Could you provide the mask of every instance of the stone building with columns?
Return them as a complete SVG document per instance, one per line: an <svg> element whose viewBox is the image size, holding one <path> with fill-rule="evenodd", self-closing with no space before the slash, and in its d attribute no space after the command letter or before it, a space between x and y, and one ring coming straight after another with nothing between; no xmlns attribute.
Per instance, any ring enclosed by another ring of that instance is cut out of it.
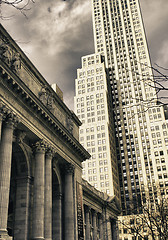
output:
<svg viewBox="0 0 168 240"><path fill-rule="evenodd" d="M100 239L102 240L117 239L117 232L116 223L117 217L120 211L115 198L110 199L107 195L96 190L82 179L82 168L81 163L90 157L89 153L80 145L78 133L79 127L81 123L74 113L68 109L59 96L51 87L34 66L2 26L0 24L0 240L78 240L95 240Z"/></svg>

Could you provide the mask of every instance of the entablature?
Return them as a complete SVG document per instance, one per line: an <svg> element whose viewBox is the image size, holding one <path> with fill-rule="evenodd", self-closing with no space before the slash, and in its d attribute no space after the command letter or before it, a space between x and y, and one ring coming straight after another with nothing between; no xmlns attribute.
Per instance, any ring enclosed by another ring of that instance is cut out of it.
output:
<svg viewBox="0 0 168 240"><path fill-rule="evenodd" d="M0 80L4 87L9 88L12 92L12 93L16 95L18 100L25 103L27 105L31 108L35 116L38 115L38 117L48 125L50 126L50 127L57 136L72 149L80 156L80 158L84 160L90 158L90 155L77 140L65 126L56 118L53 114L41 101L23 82L7 65L0 60ZM2 102L1 106L2 104L3 106L3 101ZM3 99L3 96L1 96L2 98Z"/></svg>

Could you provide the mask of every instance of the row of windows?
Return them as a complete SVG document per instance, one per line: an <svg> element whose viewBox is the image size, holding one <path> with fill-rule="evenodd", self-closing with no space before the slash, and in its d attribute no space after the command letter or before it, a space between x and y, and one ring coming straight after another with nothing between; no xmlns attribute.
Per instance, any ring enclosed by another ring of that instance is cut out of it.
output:
<svg viewBox="0 0 168 240"><path fill-rule="evenodd" d="M94 83L94 78L93 77L91 78L87 78L87 82L85 82L85 79L81 80L78 80L78 84L76 85L78 85L78 89L86 87L85 86L86 83L87 85L86 84L87 87L94 86L95 82ZM101 79L103 79L103 75L98 75L100 76L96 76L96 85L102 84L105 82Z"/></svg>
<svg viewBox="0 0 168 240"><path fill-rule="evenodd" d="M95 87L91 87L93 88L87 88L87 91L84 90L86 89L80 90L78 92L79 96L80 94L84 94L86 92L90 92L95 91ZM96 90L99 90L104 89L104 85L100 85L102 86L97 86ZM85 88L84 86L83 88Z"/></svg>
<svg viewBox="0 0 168 240"><path fill-rule="evenodd" d="M153 140L153 145L162 144L162 140L160 139L156 140ZM168 143L168 138L164 138L164 142L165 142L167 146Z"/></svg>
<svg viewBox="0 0 168 240"><path fill-rule="evenodd" d="M164 179L168 178L168 177L167 173L163 173L165 174L158 174L158 179L163 179L164 177Z"/></svg>
<svg viewBox="0 0 168 240"><path fill-rule="evenodd" d="M165 166L160 167L162 166L157 166L157 171L162 171L160 170L165 171L166 171L166 166L164 165Z"/></svg>
<svg viewBox="0 0 168 240"><path fill-rule="evenodd" d="M99 146L98 148L98 152L105 151L106 151L106 146ZM87 148L87 151L90 153L95 153L95 148ZM80 143L82 144L83 147L84 145L84 143ZM92 157L93 159L93 154Z"/></svg>
<svg viewBox="0 0 168 240"><path fill-rule="evenodd" d="M161 114L156 115L155 113L155 115L150 115L149 118L151 120L155 119L154 120L161 118ZM151 94L152 94L152 93L151 92Z"/></svg>
<svg viewBox="0 0 168 240"><path fill-rule="evenodd" d="M97 169L95 168L91 169L89 169L88 172L89 176L91 174L96 174L97 173ZM100 167L99 170L100 173L107 172L108 172L108 167ZM84 169L82 172L82 173L84 176L86 172L85 171Z"/></svg>
<svg viewBox="0 0 168 240"><path fill-rule="evenodd" d="M161 164L165 163L165 158L158 159L158 158L154 161L156 161L156 164Z"/></svg>
<svg viewBox="0 0 168 240"><path fill-rule="evenodd" d="M98 127L97 125L97 130L100 131L101 130L105 130L105 125L99 125ZM94 127L90 127L92 128L86 128L86 130L85 130L87 133L90 132L94 132ZM84 130L85 129L80 129L80 134L84 133Z"/></svg>
<svg viewBox="0 0 168 240"><path fill-rule="evenodd" d="M105 136L105 132L101 133L99 133L97 134L97 138L104 138ZM88 140L96 138L95 137L95 135L90 135L86 136L87 141ZM84 137L82 137L81 136L80 141L84 141Z"/></svg>
<svg viewBox="0 0 168 240"><path fill-rule="evenodd" d="M97 74L102 72L103 70L103 68L101 67L99 68L93 69L81 72L79 72L79 77L82 78L80 77L85 77L87 75L92 75L96 73Z"/></svg>

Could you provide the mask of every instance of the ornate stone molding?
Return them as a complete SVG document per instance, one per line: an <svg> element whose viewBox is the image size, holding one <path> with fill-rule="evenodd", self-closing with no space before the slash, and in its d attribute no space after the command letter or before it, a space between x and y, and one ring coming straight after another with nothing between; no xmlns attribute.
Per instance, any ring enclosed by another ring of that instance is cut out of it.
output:
<svg viewBox="0 0 168 240"><path fill-rule="evenodd" d="M42 87L41 91L39 93L39 98L44 105L51 111L55 110L54 109L54 99L52 95L52 93L50 93L48 89L44 87Z"/></svg>
<svg viewBox="0 0 168 240"><path fill-rule="evenodd" d="M47 147L46 143L42 140L39 140L41 141L37 141L34 145L33 143L33 147L34 153L41 152L45 153L43 152L45 152Z"/></svg>
<svg viewBox="0 0 168 240"><path fill-rule="evenodd" d="M21 69L21 59L19 53L18 53L13 49L12 49L7 41L8 40L4 40L0 39L0 60L1 60L7 64L14 72L19 72L17 71Z"/></svg>
<svg viewBox="0 0 168 240"><path fill-rule="evenodd" d="M6 124L13 125L15 127L16 127L20 120L16 113L14 112L0 100L0 118L1 122L3 120Z"/></svg>
<svg viewBox="0 0 168 240"><path fill-rule="evenodd" d="M54 157L56 151L55 150L49 143L47 146L46 144L46 156L50 157Z"/></svg>
<svg viewBox="0 0 168 240"><path fill-rule="evenodd" d="M7 113L5 120L5 124L12 127L16 127L19 122L19 119L15 113L11 111L12 112Z"/></svg>
<svg viewBox="0 0 168 240"><path fill-rule="evenodd" d="M88 159L90 156L88 152L82 147L72 133L72 118L71 120L67 120L68 124L65 128L53 115L51 109L47 107L49 111L46 111L46 109L44 109L43 103L35 96L30 92L29 91L26 86L21 86L21 81L20 77L14 78L12 74L9 75L7 70L5 66L0 66L0 73L2 76L2 81L11 88L11 90L21 97L22 101L27 105L32 108L33 112L34 112L39 115L42 120L46 122L50 128L52 128L53 133L59 135L59 139L60 138L69 145L69 147L75 151L82 159ZM51 105L49 104L50 100L48 98L48 104L47 106ZM46 93L49 95L50 93L51 92Z"/></svg>
<svg viewBox="0 0 168 240"><path fill-rule="evenodd" d="M0 120L4 120L9 109L1 102L0 103Z"/></svg>
<svg viewBox="0 0 168 240"><path fill-rule="evenodd" d="M71 164L70 163L66 163L64 166L65 172L67 174L73 174L74 172L75 167Z"/></svg>

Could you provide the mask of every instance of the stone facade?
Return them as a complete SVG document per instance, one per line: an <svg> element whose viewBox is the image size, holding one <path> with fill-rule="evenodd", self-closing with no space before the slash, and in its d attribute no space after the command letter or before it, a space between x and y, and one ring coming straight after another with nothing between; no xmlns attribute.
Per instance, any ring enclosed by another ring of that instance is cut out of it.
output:
<svg viewBox="0 0 168 240"><path fill-rule="evenodd" d="M107 194L99 191L88 183L87 181L83 179L82 181L83 197L84 216L85 236L85 240L116 240L120 239L118 237L117 216L119 213L119 203L116 199L118 198L108 196Z"/></svg>
<svg viewBox="0 0 168 240"><path fill-rule="evenodd" d="M54 239L61 240L93 239L103 239L102 229L100 238L96 237L98 233L98 220L97 216L101 217L102 209L107 209L108 218L116 220L119 212L114 200L110 202L99 192L93 193L86 182L82 182L82 161L90 157L89 153L82 147L78 141L78 131L81 123L78 119L75 114L70 111L17 45L0 24L0 136L0 240L6 240L10 239L21 240L50 240ZM90 234L91 225L91 221L87 214L86 210L94 212L93 223L94 235ZM112 235L108 234L108 239L112 239ZM99 224L100 230L104 225ZM110 224L108 231L112 229ZM91 238L86 237L87 233ZM99 223L103 220L100 218Z"/></svg>

